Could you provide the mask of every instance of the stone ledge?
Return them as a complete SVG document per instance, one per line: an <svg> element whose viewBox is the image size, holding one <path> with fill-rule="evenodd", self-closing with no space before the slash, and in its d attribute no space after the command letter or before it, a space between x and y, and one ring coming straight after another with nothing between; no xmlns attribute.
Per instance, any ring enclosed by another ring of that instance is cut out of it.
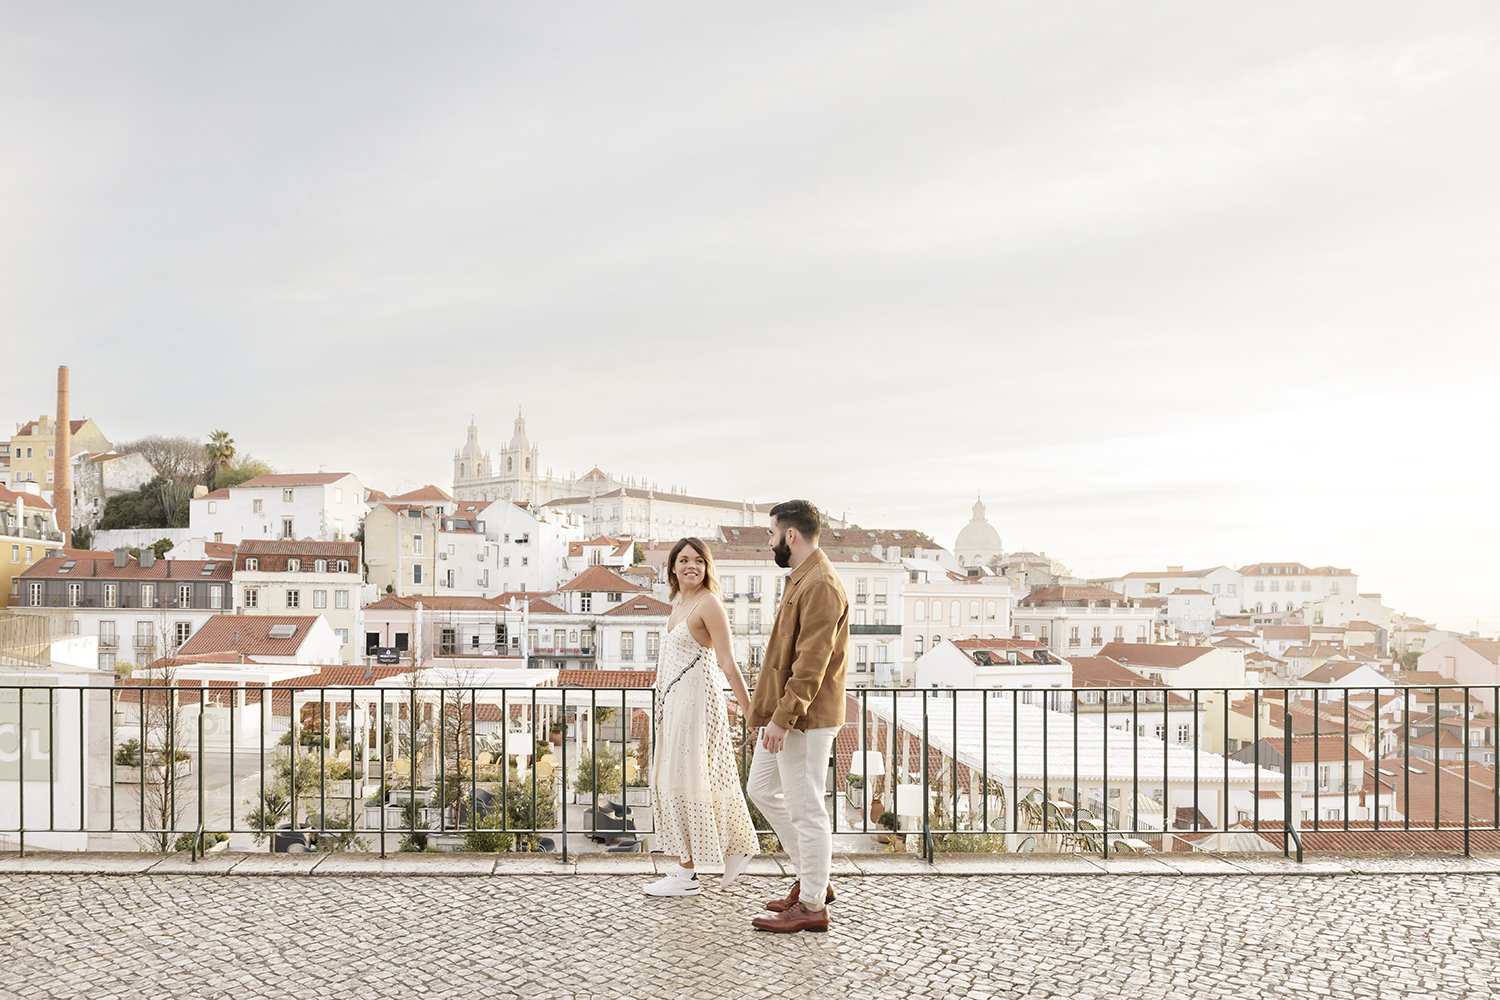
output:
<svg viewBox="0 0 1500 1000"><path fill-rule="evenodd" d="M588 875L645 875L660 871L674 861L658 855L589 853L571 854L565 863L558 854L391 854L386 857L365 853L322 854L218 853L193 861L186 852L163 856L143 853L27 852L0 855L0 875L193 875L361 877L423 876L456 877ZM1302 864L1276 854L1128 855L1106 859L1092 855L1019 855L941 854L931 864L916 856L874 853L835 855L831 871L836 878L922 876L1328 877L1333 876L1500 875L1500 854L1477 854L1470 858L1444 854L1308 854ZM782 854L756 857L745 876L751 878L781 878L791 874Z"/></svg>

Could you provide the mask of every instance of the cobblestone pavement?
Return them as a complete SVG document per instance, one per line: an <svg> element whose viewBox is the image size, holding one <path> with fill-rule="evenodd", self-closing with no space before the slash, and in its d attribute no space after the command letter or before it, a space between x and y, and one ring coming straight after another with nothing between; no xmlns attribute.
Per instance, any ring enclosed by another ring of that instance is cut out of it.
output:
<svg viewBox="0 0 1500 1000"><path fill-rule="evenodd" d="M383 998L387 997L706 998L813 994L826 997L1254 998L1492 997L1500 986L1500 875L1470 870L1438 874L1234 875L1223 877L889 874L840 877L831 933L775 936L748 927L763 900L785 892L786 877L752 876L721 892L711 877L701 897L653 900L640 894L646 874L360 875L281 876L0 874L7 909L0 931L0 998Z"/></svg>

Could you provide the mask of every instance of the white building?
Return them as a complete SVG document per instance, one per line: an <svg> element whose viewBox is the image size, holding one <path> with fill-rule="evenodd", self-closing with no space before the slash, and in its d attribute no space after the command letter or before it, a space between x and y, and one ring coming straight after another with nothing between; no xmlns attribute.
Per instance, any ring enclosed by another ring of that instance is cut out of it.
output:
<svg viewBox="0 0 1500 1000"><path fill-rule="evenodd" d="M1251 686L1247 679L1244 655L1240 651L1209 646L1191 646L1118 642L1107 644L1099 655L1110 658L1144 677L1163 682L1173 688L1243 688Z"/></svg>
<svg viewBox="0 0 1500 1000"><path fill-rule="evenodd" d="M138 559L121 550L111 553L84 553L68 550L35 563L18 580L19 605L29 609L45 609L49 614L64 616L75 634L98 637L98 669L109 670L122 663L144 664L177 651L211 618L232 608L232 561L158 560L148 547Z"/></svg>
<svg viewBox="0 0 1500 1000"><path fill-rule="evenodd" d="M946 640L1012 638L1012 612L1013 594L1009 580L984 565L970 565L962 572L954 572L936 560L908 558L901 563L907 575L901 586L904 656L900 680L912 678L911 669L919 658Z"/></svg>
<svg viewBox="0 0 1500 1000"><path fill-rule="evenodd" d="M323 617L336 634L341 651L338 663L356 663L362 658L363 618L360 597L362 581L360 547L357 542L274 541L248 540L240 542L234 560L235 609L238 614L252 616L296 616L310 614Z"/></svg>
<svg viewBox="0 0 1500 1000"><path fill-rule="evenodd" d="M916 660L913 686L917 688L973 689L978 688L1036 690L1037 696L1026 696L1029 703L1040 704L1040 691L1070 687L1072 682L1072 667L1060 658L1050 654L1039 641L1004 638L958 639L937 644Z"/></svg>
<svg viewBox="0 0 1500 1000"><path fill-rule="evenodd" d="M1177 633L1203 637L1211 634L1216 616L1215 598L1210 592L1200 589L1177 589L1163 597L1167 628Z"/></svg>
<svg viewBox="0 0 1500 1000"><path fill-rule="evenodd" d="M1396 612L1383 604L1380 594L1339 593L1314 601L1311 606L1313 623L1328 626L1345 626L1353 622L1364 622L1376 625L1388 634L1396 616Z"/></svg>
<svg viewBox="0 0 1500 1000"><path fill-rule="evenodd" d="M1357 593L1357 575L1350 570L1329 566L1311 568L1299 563L1253 563L1238 569L1242 580L1242 606L1246 611L1275 613L1303 610L1330 596Z"/></svg>
<svg viewBox="0 0 1500 1000"><path fill-rule="evenodd" d="M238 485L193 498L190 504L190 534L213 542L236 543L246 539L261 539L341 541L353 537L368 510L365 487L351 473L315 473L259 476Z"/></svg>
<svg viewBox="0 0 1500 1000"><path fill-rule="evenodd" d="M1120 642L1148 642L1154 638L1158 615L1155 609L1141 607L1137 601L1116 592L1090 585L1060 585L1035 589L1021 600L1012 613L1012 637L1038 639L1059 656L1099 654L1106 644Z"/></svg>
<svg viewBox="0 0 1500 1000"><path fill-rule="evenodd" d="M1500 641L1474 638L1461 638L1441 643L1419 657L1417 663L1418 671L1438 674L1453 684L1474 686L1473 694L1491 713L1496 710L1493 685L1500 684ZM1455 696L1454 702L1462 700Z"/></svg>
<svg viewBox="0 0 1500 1000"><path fill-rule="evenodd" d="M1219 615L1236 615L1242 611L1242 579L1239 571L1221 565L1203 569L1187 570L1180 566L1170 566L1163 572L1140 571L1128 573L1116 580L1105 583L1126 596L1134 599L1164 597L1180 591L1202 591L1211 595L1215 613Z"/></svg>

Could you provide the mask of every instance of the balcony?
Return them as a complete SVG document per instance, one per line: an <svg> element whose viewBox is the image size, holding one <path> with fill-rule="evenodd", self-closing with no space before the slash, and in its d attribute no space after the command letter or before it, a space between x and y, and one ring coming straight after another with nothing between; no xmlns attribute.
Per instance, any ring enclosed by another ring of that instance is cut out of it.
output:
<svg viewBox="0 0 1500 1000"><path fill-rule="evenodd" d="M101 649L116 649L118 646L118 637L115 635L101 635L98 640L98 644Z"/></svg>
<svg viewBox="0 0 1500 1000"><path fill-rule="evenodd" d="M850 635L866 635L899 636L902 631L902 626L889 624L867 625L849 625Z"/></svg>

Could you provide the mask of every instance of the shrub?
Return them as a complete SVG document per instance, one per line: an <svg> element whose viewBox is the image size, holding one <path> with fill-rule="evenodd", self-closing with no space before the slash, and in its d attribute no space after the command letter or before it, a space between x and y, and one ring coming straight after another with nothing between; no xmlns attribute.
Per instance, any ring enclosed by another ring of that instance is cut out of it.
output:
<svg viewBox="0 0 1500 1000"><path fill-rule="evenodd" d="M129 767L139 767L141 763L141 747L138 739L132 738L119 745L114 755L114 764Z"/></svg>

